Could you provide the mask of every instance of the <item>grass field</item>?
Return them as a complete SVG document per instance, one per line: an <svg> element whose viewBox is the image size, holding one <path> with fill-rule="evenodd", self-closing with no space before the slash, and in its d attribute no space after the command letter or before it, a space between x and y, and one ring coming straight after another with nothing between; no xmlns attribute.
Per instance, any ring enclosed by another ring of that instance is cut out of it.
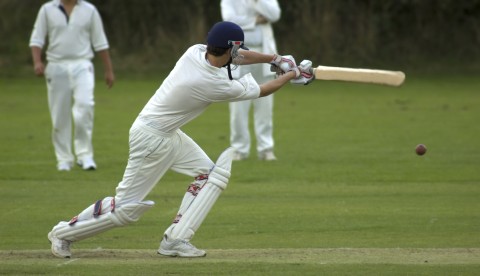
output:
<svg viewBox="0 0 480 276"><path fill-rule="evenodd" d="M318 81L308 86L288 86L275 95L275 133L277 161L268 163L256 160L254 151L250 160L234 163L229 185L192 241L197 247L207 250L207 257L199 259L164 258L155 254L163 232L175 214L190 178L170 172L166 175L147 198L157 203L134 225L116 229L73 245L73 259L59 259L52 256L46 235L59 220L68 220L96 200L113 194L116 185L121 179L128 155L128 130L135 117L159 85L163 77L144 79L119 79L112 90L107 90L101 81L97 81L94 141L98 171L85 172L77 168L67 173L57 172L50 137L51 128L43 79L32 78L16 79L0 79L0 196L0 274L73 275L248 275L479 275L480 267L480 80L477 76L412 76L407 73L407 81L402 88ZM210 107L203 115L183 129L214 159L229 145L228 105L219 103ZM425 143L429 151L422 157L415 155L414 148L419 143Z"/></svg>

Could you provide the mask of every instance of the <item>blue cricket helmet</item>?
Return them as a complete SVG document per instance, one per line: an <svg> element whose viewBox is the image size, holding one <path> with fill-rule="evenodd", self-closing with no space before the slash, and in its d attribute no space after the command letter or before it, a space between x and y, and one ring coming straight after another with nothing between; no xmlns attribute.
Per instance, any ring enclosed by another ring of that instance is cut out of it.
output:
<svg viewBox="0 0 480 276"><path fill-rule="evenodd" d="M215 23L208 33L207 38L207 43L208 45L220 48L224 48L228 49L234 46L248 50L248 48L244 46L244 33L240 26L232 22L224 21Z"/></svg>

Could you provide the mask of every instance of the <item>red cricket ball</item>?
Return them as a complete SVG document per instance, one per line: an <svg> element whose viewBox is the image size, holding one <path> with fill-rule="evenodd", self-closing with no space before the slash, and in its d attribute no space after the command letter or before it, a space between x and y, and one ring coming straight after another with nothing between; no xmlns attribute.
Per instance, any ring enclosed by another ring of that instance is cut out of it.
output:
<svg viewBox="0 0 480 276"><path fill-rule="evenodd" d="M417 155L421 155L420 156L425 154L427 150L426 146L424 144L420 144L416 146L415 151Z"/></svg>

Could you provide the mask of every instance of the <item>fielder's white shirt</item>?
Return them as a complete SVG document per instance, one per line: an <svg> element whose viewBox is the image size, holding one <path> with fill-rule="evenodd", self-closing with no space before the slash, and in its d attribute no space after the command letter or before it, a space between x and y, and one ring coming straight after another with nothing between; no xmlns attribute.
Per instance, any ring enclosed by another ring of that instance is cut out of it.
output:
<svg viewBox="0 0 480 276"><path fill-rule="evenodd" d="M139 119L148 125L156 129L165 133L170 133L178 129L193 119L197 117L212 103L217 102L224 102L239 101L258 98L260 94L260 88L250 73L237 80L229 80L226 68L220 68L210 65L206 58L206 45L198 44L190 47L178 61L173 69L146 105L139 115Z"/></svg>
<svg viewBox="0 0 480 276"><path fill-rule="evenodd" d="M225 21L230 21L239 25L244 32L245 37L244 39L246 47L250 47L254 50L269 54L277 53L277 48L271 23L277 22L281 16L281 10L277 0L221 0L220 4L221 8L222 19ZM263 76L271 76L275 74L270 71L270 64L263 64ZM256 25L256 19L259 14L263 15L270 23ZM238 78L241 74L240 70L233 73L233 78Z"/></svg>
<svg viewBox="0 0 480 276"><path fill-rule="evenodd" d="M69 17L61 10L61 0L54 0L44 4L40 9L32 32L29 47L36 46L41 48L45 45L46 37L48 37L48 47L46 53L47 60L50 62L55 62L84 59L92 59L94 55L92 48L96 51L104 50L110 48L105 34L101 18L95 6L83 0L78 0Z"/></svg>

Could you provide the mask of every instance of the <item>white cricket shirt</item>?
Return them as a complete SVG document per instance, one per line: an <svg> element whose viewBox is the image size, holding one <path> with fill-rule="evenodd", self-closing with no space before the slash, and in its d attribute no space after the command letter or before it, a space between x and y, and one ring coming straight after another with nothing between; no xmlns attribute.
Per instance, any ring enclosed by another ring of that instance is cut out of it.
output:
<svg viewBox="0 0 480 276"><path fill-rule="evenodd" d="M201 114L211 103L218 102L225 102L238 101L258 98L260 94L260 87L250 73L237 80L229 80L226 68L220 68L210 65L206 59L206 45L199 44L190 47L178 61L173 69L146 105L139 115L139 119L151 127L156 129L165 133L170 133L176 130Z"/></svg>
<svg viewBox="0 0 480 276"><path fill-rule="evenodd" d="M62 12L60 0L54 0L44 4L40 9L35 22L30 41L30 47L35 46L42 48L45 45L46 37L48 37L48 47L46 53L47 61L54 62L83 59L92 59L94 55L92 48L96 51L104 50L110 48L105 34L101 18L95 6L83 0L78 0L69 18L63 10Z"/></svg>

